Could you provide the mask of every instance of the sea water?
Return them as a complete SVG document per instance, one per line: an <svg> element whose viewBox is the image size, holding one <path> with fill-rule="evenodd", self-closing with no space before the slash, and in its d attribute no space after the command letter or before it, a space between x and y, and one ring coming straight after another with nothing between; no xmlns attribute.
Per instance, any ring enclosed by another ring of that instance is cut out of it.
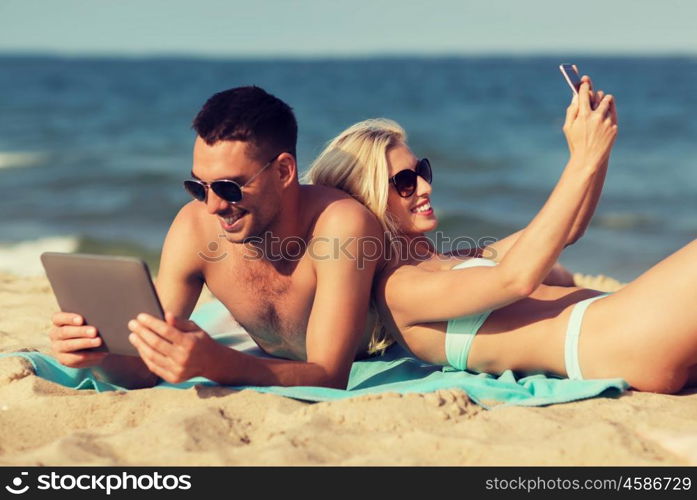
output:
<svg viewBox="0 0 697 500"><path fill-rule="evenodd" d="M38 254L46 250L139 255L156 266L163 238L178 209L189 200L180 183L189 176L194 135L190 123L205 100L217 91L241 85L259 85L293 106L299 122L298 161L303 171L333 136L357 121L377 116L395 119L407 130L414 154L430 158L434 171L432 200L444 237L501 238L526 226L542 206L562 172L569 153L561 128L571 94L558 69L560 62L574 62L594 79L595 86L616 96L620 127L600 204L585 237L562 254L560 261L573 271L606 274L628 281L696 237L697 221L697 58L552 58L546 57L390 58L327 60L258 60L68 58L0 56L0 269L25 274L41 273Z"/></svg>

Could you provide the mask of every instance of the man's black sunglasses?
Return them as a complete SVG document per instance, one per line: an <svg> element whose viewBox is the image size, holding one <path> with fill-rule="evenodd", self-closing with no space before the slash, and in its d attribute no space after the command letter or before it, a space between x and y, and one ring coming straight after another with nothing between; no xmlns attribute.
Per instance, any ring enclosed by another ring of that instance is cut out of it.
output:
<svg viewBox="0 0 697 500"><path fill-rule="evenodd" d="M401 197L407 198L413 195L417 187L417 176L421 177L430 184L432 181L432 172L429 160L427 158L423 158L418 161L414 170L410 169L406 169L402 170L388 180L395 186L398 193Z"/></svg>
<svg viewBox="0 0 697 500"><path fill-rule="evenodd" d="M241 201L243 196L242 188L249 184L262 172L276 160L281 153L279 153L263 166L261 169L242 185L235 181L227 179L217 180L209 183L196 179L184 180L184 189L195 199L202 202L206 201L209 186L217 196L229 203L236 203Z"/></svg>

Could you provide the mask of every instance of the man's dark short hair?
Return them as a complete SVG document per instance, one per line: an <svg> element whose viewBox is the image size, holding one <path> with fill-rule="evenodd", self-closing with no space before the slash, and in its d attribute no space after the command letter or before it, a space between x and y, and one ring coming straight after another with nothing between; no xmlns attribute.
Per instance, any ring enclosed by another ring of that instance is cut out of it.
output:
<svg viewBox="0 0 697 500"><path fill-rule="evenodd" d="M257 161L266 162L274 156L286 151L296 157L297 123L291 107L278 98L255 86L247 86L229 89L215 94L206 102L193 121L193 129L209 146L221 141L244 141L251 145L250 153Z"/></svg>

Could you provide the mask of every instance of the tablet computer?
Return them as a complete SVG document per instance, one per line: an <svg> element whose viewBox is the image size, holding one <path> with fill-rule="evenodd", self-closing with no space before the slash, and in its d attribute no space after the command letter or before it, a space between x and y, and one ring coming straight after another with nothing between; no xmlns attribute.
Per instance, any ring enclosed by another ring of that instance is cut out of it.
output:
<svg viewBox="0 0 697 500"><path fill-rule="evenodd" d="M141 312L163 319L164 315L147 266L142 260L135 258L98 255L46 252L41 255L41 260L61 311L74 313L82 315L87 325L95 326L104 343L94 350L105 351L115 354L138 356L138 352L128 339L130 333L127 324Z"/></svg>

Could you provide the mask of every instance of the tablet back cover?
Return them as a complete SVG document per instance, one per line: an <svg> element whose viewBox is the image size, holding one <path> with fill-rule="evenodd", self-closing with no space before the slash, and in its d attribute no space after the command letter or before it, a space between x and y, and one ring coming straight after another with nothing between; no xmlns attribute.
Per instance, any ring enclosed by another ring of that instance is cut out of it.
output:
<svg viewBox="0 0 697 500"><path fill-rule="evenodd" d="M137 258L47 252L41 255L41 259L61 310L82 315L86 323L96 327L104 343L98 350L106 350L114 354L138 356L138 352L128 340L130 332L127 326L128 321L134 318L140 313L147 313L162 319L163 313L146 264Z"/></svg>

